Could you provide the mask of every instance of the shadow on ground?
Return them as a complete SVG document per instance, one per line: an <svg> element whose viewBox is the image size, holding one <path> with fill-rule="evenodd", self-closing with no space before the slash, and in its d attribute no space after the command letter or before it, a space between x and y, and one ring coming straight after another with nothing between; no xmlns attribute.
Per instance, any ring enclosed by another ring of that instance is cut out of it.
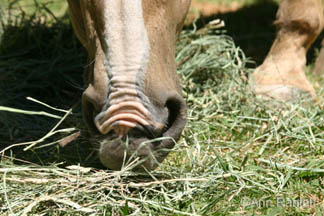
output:
<svg viewBox="0 0 324 216"><path fill-rule="evenodd" d="M82 75L87 65L86 52L75 37L67 16L57 21L40 19L37 15L27 18L22 16L12 17L4 29L0 46L0 106L4 106L33 111L42 111L63 117L63 112L56 111L26 99L26 97L31 97L36 99L56 108L67 110L73 107L73 113L57 129L74 128L83 134L85 130L81 115L80 100L83 88ZM48 133L60 120L38 115L27 115L0 111L0 150L11 144L33 141L40 139ZM29 150L25 152L22 147L16 147L6 151L6 155L12 155L17 159L42 164L46 164L64 162L64 165L80 163L84 165L97 163L96 158L89 156L94 152L84 135L82 135L62 149L55 144L45 148ZM69 133L58 133L45 140L42 144L47 144L66 137Z"/></svg>

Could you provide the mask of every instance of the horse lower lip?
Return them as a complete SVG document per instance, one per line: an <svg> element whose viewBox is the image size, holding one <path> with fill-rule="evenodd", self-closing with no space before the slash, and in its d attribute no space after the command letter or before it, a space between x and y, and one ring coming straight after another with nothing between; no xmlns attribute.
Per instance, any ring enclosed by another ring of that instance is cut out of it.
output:
<svg viewBox="0 0 324 216"><path fill-rule="evenodd" d="M162 142L160 141L152 143L146 138L140 138L130 137L127 139L118 138L112 139L104 139L100 141L99 157L102 163L107 167L114 170L120 170L124 164L125 166L135 160L142 161L142 163L137 166L136 169L143 167L147 169L153 169L163 160L166 155L157 152L156 146L159 146Z"/></svg>

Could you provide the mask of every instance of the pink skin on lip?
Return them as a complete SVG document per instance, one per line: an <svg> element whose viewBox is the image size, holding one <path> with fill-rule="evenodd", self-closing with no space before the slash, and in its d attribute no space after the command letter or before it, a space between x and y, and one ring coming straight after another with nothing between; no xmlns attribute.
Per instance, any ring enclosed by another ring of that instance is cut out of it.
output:
<svg viewBox="0 0 324 216"><path fill-rule="evenodd" d="M149 119L148 116L148 112L147 110L141 103L133 101L126 101L128 102L123 102L116 104L112 105L106 112L105 116L110 117L117 111L123 111L126 107L130 110L135 110L141 115L143 119L145 118ZM102 118L99 123L101 124L108 119L106 118Z"/></svg>
<svg viewBox="0 0 324 216"><path fill-rule="evenodd" d="M126 135L130 129L136 127L136 124L149 125L150 119L148 116L148 112L146 108L141 104L133 101L123 102L119 104L114 105L109 108L103 118L95 122L98 129L102 134L106 134L113 129L120 138Z"/></svg>

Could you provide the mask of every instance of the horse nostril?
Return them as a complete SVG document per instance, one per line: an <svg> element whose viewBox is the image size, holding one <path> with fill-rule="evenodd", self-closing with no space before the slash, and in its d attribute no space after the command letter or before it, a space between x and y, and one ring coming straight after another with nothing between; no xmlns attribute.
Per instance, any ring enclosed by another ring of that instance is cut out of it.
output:
<svg viewBox="0 0 324 216"><path fill-rule="evenodd" d="M98 132L97 128L94 123L93 119L94 113L95 115L95 110L94 105L87 100L82 99L82 110L83 118L85 122L87 127L91 134L99 134L99 130Z"/></svg>
<svg viewBox="0 0 324 216"><path fill-rule="evenodd" d="M99 132L94 122L94 116L100 112L101 107L103 107L104 102L102 102L101 97L98 97L98 95L92 85L89 85L87 89L84 92L82 96L82 111L84 120L88 128L92 134L99 134Z"/></svg>
<svg viewBox="0 0 324 216"><path fill-rule="evenodd" d="M176 94L175 94L171 96L170 96L167 101L165 105L169 111L168 116L167 126L165 128L165 132L164 130L163 136L167 136L171 137L175 140L179 140L182 131L186 123L186 105L183 99L180 95Z"/></svg>

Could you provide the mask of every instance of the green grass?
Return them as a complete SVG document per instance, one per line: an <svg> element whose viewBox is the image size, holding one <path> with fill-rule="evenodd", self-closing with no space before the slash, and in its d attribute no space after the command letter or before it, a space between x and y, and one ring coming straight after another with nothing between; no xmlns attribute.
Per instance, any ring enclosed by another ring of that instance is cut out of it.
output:
<svg viewBox="0 0 324 216"><path fill-rule="evenodd" d="M302 104L273 104L274 109L246 90L247 79L252 70L245 66L251 61L230 37L222 34L223 30L205 30L203 34L189 30L182 33L177 49L178 72L181 78L184 94L188 107L188 122L181 139L171 153L156 171L144 173L132 173L128 165L121 172L112 172L98 166L82 123L79 100L83 87L81 79L86 61L86 53L74 36L65 16L57 20L49 19L45 21L39 18L44 10L34 10L37 16L21 18L17 15L6 25L0 49L0 133L1 140L0 183L0 215L191 215L322 215L324 211L323 199L324 185L324 110L324 90L321 79L308 74L317 88L318 99L316 103L305 100ZM66 137L80 131L82 135L62 149L58 144L67 141ZM15 110L5 110L4 106L19 109L30 115L20 114ZM15 143L21 145L3 151L3 147ZM46 105L25 98L29 96L48 104ZM41 116L27 111L42 111ZM303 200L303 205L298 206L298 200ZM45 116L44 112L55 116Z"/></svg>

